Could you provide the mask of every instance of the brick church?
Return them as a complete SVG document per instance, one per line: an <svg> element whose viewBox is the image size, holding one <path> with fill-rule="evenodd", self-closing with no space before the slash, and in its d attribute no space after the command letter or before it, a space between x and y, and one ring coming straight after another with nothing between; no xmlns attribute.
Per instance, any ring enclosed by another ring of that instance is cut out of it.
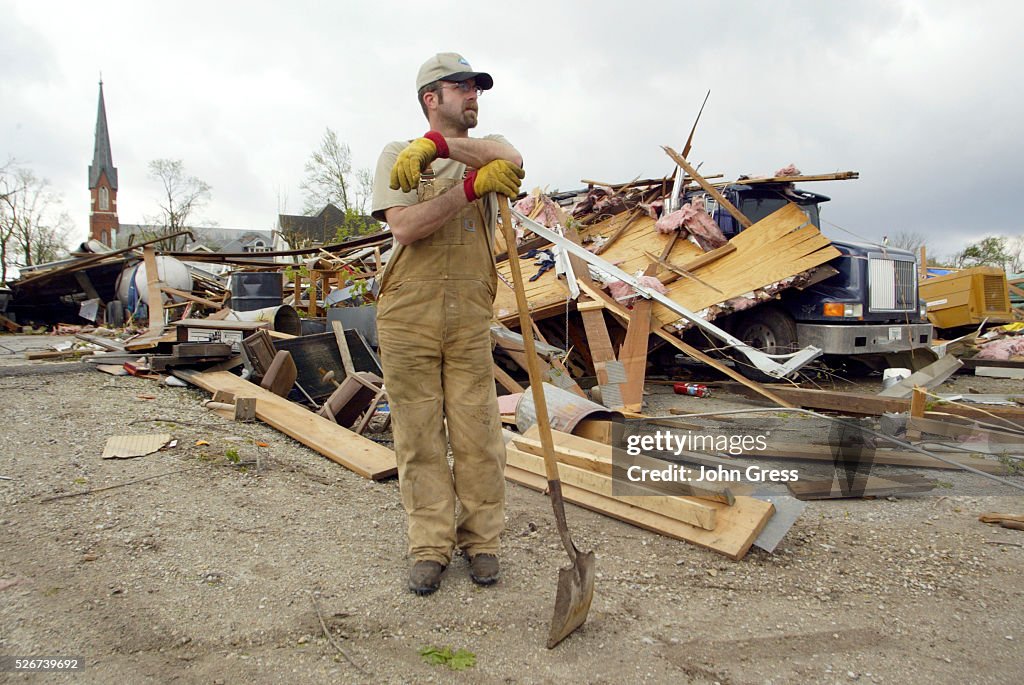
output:
<svg viewBox="0 0 1024 685"><path fill-rule="evenodd" d="M100 242L109 247L113 246L119 223L116 198L118 185L117 169L113 166L106 115L102 80L99 84L99 96L93 159L88 171L91 200L89 226L89 238Z"/></svg>

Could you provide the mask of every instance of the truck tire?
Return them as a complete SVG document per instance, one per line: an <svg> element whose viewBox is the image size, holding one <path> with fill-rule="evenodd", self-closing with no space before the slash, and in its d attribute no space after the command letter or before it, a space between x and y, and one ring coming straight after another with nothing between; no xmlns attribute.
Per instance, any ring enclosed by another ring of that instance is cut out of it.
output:
<svg viewBox="0 0 1024 685"><path fill-rule="evenodd" d="M795 322L789 314L775 307L763 306L749 312L740 314L733 324L733 335L752 347L770 354L786 354L799 349ZM760 371L742 353L734 353L737 370L749 379L764 383L780 381Z"/></svg>

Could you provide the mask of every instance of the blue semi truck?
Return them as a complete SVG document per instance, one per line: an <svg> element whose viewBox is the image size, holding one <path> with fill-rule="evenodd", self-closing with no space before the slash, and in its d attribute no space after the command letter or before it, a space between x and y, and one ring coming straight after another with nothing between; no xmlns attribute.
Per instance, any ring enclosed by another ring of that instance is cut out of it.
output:
<svg viewBox="0 0 1024 685"><path fill-rule="evenodd" d="M919 367L930 360L932 329L918 295L918 267L915 255L908 251L878 245L831 241L842 254L827 264L833 268L811 285L782 291L777 298L746 310L717 319L715 323L750 345L770 353L783 353L811 345L823 350L825 362L850 362L876 369L891 366ZM792 202L799 206L815 226L820 226L819 206L831 198L782 183L731 184L722 190L723 195L754 223ZM709 210L728 239L743 229L732 216L709 197L705 197ZM748 364L738 363L738 368L745 376L762 381L773 380Z"/></svg>

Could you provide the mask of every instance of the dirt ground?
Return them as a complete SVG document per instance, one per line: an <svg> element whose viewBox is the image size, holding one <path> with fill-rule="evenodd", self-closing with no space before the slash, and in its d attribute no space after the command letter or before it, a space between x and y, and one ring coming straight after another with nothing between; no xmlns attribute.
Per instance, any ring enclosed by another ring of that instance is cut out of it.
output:
<svg viewBox="0 0 1024 685"><path fill-rule="evenodd" d="M772 555L755 548L740 562L570 506L570 527L578 546L596 551L599 570L594 604L586 625L553 651L544 648L558 568L566 561L544 496L510 483L502 581L483 589L470 582L466 561L458 558L446 571L441 591L424 599L407 592L404 523L396 481L369 482L262 424L235 424L200 407L204 392L100 373L82 363L25 363L20 350L54 340L1 336L0 413L4 419L0 479L0 656L79 656L86 665L81 672L49 675L0 673L0 682L375 683L437 682L516 683L1000 683L1024 683L1024 533L979 523L980 512L1024 512L1024 499L1014 495L923 495L884 499L811 502ZM129 433L171 433L177 446L139 459L100 459L108 436ZM721 393L708 400L678 396L653 385L648 400L656 411L752 406ZM419 649L446 646L475 653L475 666L460 672L422 660ZM1017 391L1021 383L960 376L953 384L986 392ZM980 483L977 491L1006 493L1006 487ZM942 471L944 481L975 478ZM94 493L47 501L89 489Z"/></svg>

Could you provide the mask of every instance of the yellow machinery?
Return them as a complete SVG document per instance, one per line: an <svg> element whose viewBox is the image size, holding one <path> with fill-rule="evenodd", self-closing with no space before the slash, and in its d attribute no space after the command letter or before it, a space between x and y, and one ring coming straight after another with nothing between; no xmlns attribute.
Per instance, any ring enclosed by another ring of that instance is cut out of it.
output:
<svg viewBox="0 0 1024 685"><path fill-rule="evenodd" d="M927 316L935 328L949 329L965 326L976 326L986 319L989 324L1002 324L1014 321L1008 290L1007 279L1004 271L996 267L980 266L960 270L949 274L927 278L919 282L919 297L927 306Z"/></svg>

